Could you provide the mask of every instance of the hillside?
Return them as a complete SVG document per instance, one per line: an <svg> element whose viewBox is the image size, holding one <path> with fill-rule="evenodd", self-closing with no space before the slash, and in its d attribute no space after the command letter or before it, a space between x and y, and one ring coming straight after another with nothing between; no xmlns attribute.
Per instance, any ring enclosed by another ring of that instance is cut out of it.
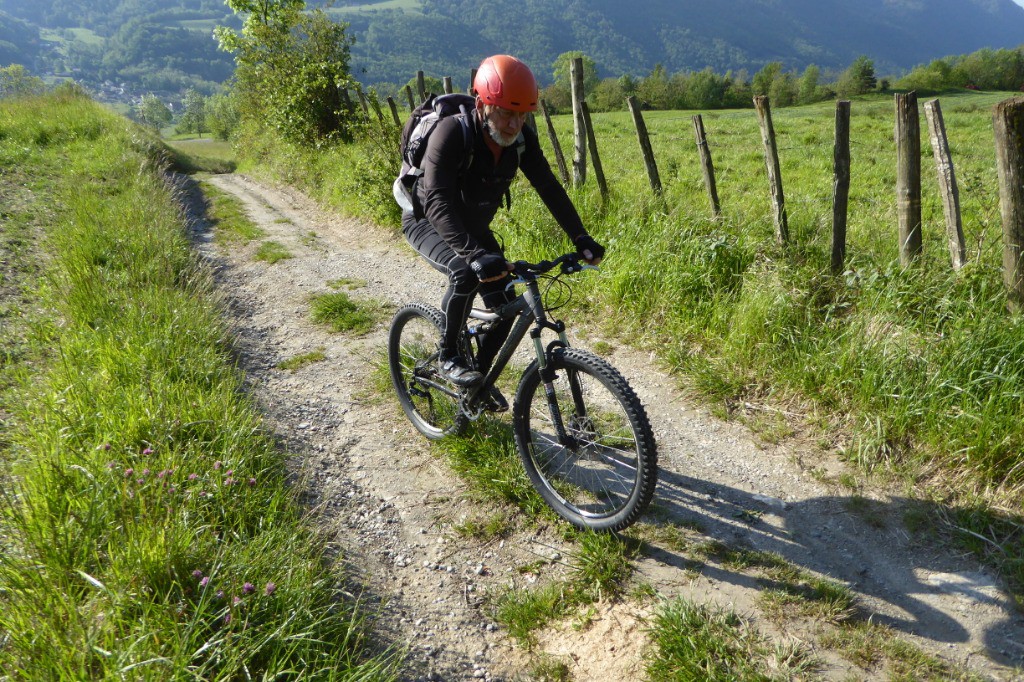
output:
<svg viewBox="0 0 1024 682"><path fill-rule="evenodd" d="M356 42L352 55L353 74L364 83L406 83L419 68L435 76L465 74L485 53L514 52L535 66L541 81L549 81L552 62L563 52L580 49L595 60L600 76L647 75L659 63L669 72L705 69L757 72L768 61L781 61L787 69L800 70L813 62L828 72L842 70L861 54L872 58L880 75L895 75L936 58L985 48L1016 47L1024 38L1024 9L1010 0L802 0L723 0L713 3L690 0L644 0L638 4L614 0L521 0L506 21L494 21L492 5L468 0L309 0L308 7L325 6L335 19L348 22ZM222 0L0 0L0 62L20 61L38 73L72 74L88 83L125 82L133 91L178 90L192 83L209 92L232 74L232 56L218 51L211 34L215 24L238 24Z"/></svg>
<svg viewBox="0 0 1024 682"><path fill-rule="evenodd" d="M895 74L938 57L969 52L985 47L1016 47L1024 38L1024 10L1009 0L864 0L856 4L838 0L727 0L711 3L694 0L645 0L640 3L625 3L620 0L522 0L510 22L495 22L489 5L469 0L423 0L421 9L394 9L373 13L339 6L334 12L351 22L357 39L353 62L364 82L390 81L403 82L419 67L436 74L455 73L488 52L512 52L541 67L541 78L549 77L548 67L561 52L579 49L595 60L601 76L647 75L659 62L670 72L711 68L719 72L743 69L754 72L770 61L781 61L789 69L801 70L812 62L826 69L842 70L859 55L870 55L881 73ZM377 5L395 8L395 1Z"/></svg>

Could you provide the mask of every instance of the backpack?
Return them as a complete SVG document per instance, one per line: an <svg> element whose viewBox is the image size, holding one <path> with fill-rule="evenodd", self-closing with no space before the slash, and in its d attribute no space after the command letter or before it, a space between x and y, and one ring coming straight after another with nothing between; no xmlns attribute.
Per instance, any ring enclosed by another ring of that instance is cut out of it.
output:
<svg viewBox="0 0 1024 682"><path fill-rule="evenodd" d="M442 118L456 116L460 122L466 153L459 166L460 174L472 165L474 145L474 131L469 119L476 102L475 97L457 92L439 96L431 95L413 111L403 127L400 136L399 149L402 161L400 174L393 184L394 198L403 211L411 211L418 221L424 217L423 208L419 202L416 185L424 171L420 168L427 144L427 139ZM525 149L525 139L521 133L516 143L517 154L521 157ZM511 196L506 194L506 205L511 206Z"/></svg>
<svg viewBox="0 0 1024 682"><path fill-rule="evenodd" d="M423 219L423 211L417 197L416 184L424 172L420 167L427 145L427 139L442 118L457 116L460 122L467 153L460 165L460 172L466 170L472 162L474 143L474 132L468 117L475 106L475 98L467 94L454 93L438 96L432 95L414 110L404 125L400 135L399 149L402 163L400 173L393 186L393 194L400 207L406 211L412 211L417 220Z"/></svg>

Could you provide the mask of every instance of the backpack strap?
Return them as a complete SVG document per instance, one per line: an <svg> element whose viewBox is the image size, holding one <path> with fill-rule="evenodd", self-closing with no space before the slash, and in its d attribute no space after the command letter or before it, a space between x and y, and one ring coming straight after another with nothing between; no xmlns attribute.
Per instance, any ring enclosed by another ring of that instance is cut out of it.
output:
<svg viewBox="0 0 1024 682"><path fill-rule="evenodd" d="M463 135L465 153L459 170L465 171L469 169L473 162L475 137L470 117L471 113L464 104L460 104L459 107L461 114L459 118Z"/></svg>

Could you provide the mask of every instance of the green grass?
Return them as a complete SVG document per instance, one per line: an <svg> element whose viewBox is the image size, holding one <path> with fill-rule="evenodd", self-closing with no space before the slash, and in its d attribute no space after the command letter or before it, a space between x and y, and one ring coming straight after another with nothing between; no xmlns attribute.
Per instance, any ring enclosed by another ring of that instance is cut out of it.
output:
<svg viewBox="0 0 1024 682"><path fill-rule="evenodd" d="M679 599L663 603L655 614L652 624L652 646L646 662L647 679L653 682L768 682L785 679L786 675L773 672L783 668L789 673L798 673L814 666L807 652L795 647L779 652L735 613L715 610Z"/></svg>
<svg viewBox="0 0 1024 682"><path fill-rule="evenodd" d="M297 355L277 363L276 368L293 372L312 364L325 361L327 359L323 347L314 351Z"/></svg>
<svg viewBox="0 0 1024 682"><path fill-rule="evenodd" d="M241 201L234 196L220 190L208 182L202 182L201 186L208 203L205 216L209 222L214 234L214 239L221 244L245 243L263 237L265 232L249 219Z"/></svg>
<svg viewBox="0 0 1024 682"><path fill-rule="evenodd" d="M899 638L890 628L868 622L852 622L829 633L822 638L821 643L838 652L846 659L867 670L883 668L887 671L889 679L901 682L982 682L983 678L958 665L946 663L926 654L916 647Z"/></svg>
<svg viewBox="0 0 1024 682"><path fill-rule="evenodd" d="M283 260L286 260L294 257L285 245L273 240L269 240L262 243L256 252L255 259L259 261L263 261L272 265Z"/></svg>
<svg viewBox="0 0 1024 682"><path fill-rule="evenodd" d="M31 359L9 355L0 386L0 408L6 412L0 433L0 543L0 668L9 676L28 679L270 679L279 675L340 680L394 680L394 659L370 654L366 616L339 587L345 576L328 561L327 539L310 527L286 482L285 462L244 391L208 275L193 255L172 192L159 175L160 150L121 119L83 98L50 98L0 103L0 159L5 197L11 177L29 178L34 196L20 195L23 222L45 228L38 265L41 271L21 321ZM4 247L29 258L4 227ZM18 277L32 282L32 267Z"/></svg>
<svg viewBox="0 0 1024 682"><path fill-rule="evenodd" d="M336 19L344 21L348 15L356 13L362 13L389 10L399 10L405 12L411 12L420 13L422 10L422 4L421 0L379 0L356 5L348 5L341 7L331 7L326 10L329 15L334 15Z"/></svg>
<svg viewBox="0 0 1024 682"><path fill-rule="evenodd" d="M315 295L311 301L311 317L316 323L328 325L334 332L347 332L358 335L368 333L379 320L381 307L371 302L355 301L343 291Z"/></svg>

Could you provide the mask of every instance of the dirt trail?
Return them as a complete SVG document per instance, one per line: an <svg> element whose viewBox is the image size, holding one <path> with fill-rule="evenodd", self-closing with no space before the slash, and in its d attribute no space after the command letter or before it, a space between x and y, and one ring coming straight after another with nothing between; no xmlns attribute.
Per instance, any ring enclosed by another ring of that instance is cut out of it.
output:
<svg viewBox="0 0 1024 682"><path fill-rule="evenodd" d="M384 636L408 649L408 680L524 679L530 658L481 609L485 592L537 579L515 569L545 560L544 572L559 572L570 552L551 531L529 531L500 542L478 544L455 535L450 525L487 514L407 423L379 380L387 322L360 339L329 332L309 320L308 296L328 291L328 281L359 282L350 295L391 307L412 299L437 304L444 289L443 279L388 230L324 213L298 192L261 185L239 174L211 177L211 184L240 198L266 237L284 245L294 257L271 265L253 259L259 243L225 249L214 245L204 225L197 228L197 242L212 264L233 318L251 388L304 478L308 498L360 580L383 611ZM906 500L865 489L855 498L848 489L825 483L843 470L840 463L818 451L758 445L743 427L721 421L687 403L649 356L619 346L607 356L640 393L654 425L663 469L653 514L677 523L698 524L704 537L731 545L775 552L800 567L841 581L855 590L861 609L928 652L968 666L988 680L1023 679L1017 667L1024 665L1024 616L1016 612L994 578L963 555L915 543L900 521ZM880 671L865 671L814 645L814 624L776 626L762 618L754 601L766 586L751 575L711 561L695 572L680 552L660 545L639 564L640 577L664 597L681 596L736 611L767 632L810 647L823 663L813 679L884 679ZM543 636L540 649L567 661L576 682L640 679L645 627L638 606L600 606L585 628L566 627ZM293 372L274 368L277 363L321 348L328 358ZM614 253L605 266L615 268Z"/></svg>

